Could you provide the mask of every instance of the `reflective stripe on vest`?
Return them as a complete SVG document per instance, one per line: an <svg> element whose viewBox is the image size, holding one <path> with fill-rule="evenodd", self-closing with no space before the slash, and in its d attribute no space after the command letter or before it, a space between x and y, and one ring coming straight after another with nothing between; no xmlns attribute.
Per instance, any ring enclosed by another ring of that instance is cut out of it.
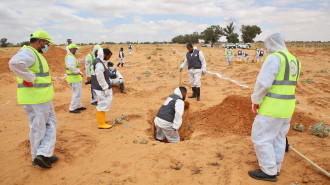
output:
<svg viewBox="0 0 330 185"><path fill-rule="evenodd" d="M49 68L47 62L42 55L35 50L35 49L30 46L23 46L23 48L30 49L28 50L32 51L35 57L35 62L33 66L28 68L29 71L35 74L36 78L34 82L32 87L27 87L22 84L24 79L17 77L18 84L17 93L17 99L19 104L36 104L45 103L51 100L54 96L54 92L53 87L51 82L51 78L49 72Z"/></svg>
<svg viewBox="0 0 330 185"><path fill-rule="evenodd" d="M295 108L295 90L296 86L299 76L301 64L298 59L297 59L291 54L285 50L279 50L271 55L276 55L280 57L281 63L281 68L274 81L269 91L263 99L263 100L259 107L258 114L264 115L272 117L283 118L291 118ZM292 66L292 71L290 70Z"/></svg>
<svg viewBox="0 0 330 185"><path fill-rule="evenodd" d="M75 65L74 67L78 69L79 70L80 70L79 65L76 59L73 54L67 54L65 58L65 64L67 77L66 78L68 83L74 83L82 81L82 77L78 74L76 74L73 72L68 68L66 63L67 61L66 62L67 57L72 57L75 61Z"/></svg>
<svg viewBox="0 0 330 185"><path fill-rule="evenodd" d="M95 59L95 57L93 53L90 53L89 56L90 60L89 71L90 77L91 75L91 69L93 62Z"/></svg>

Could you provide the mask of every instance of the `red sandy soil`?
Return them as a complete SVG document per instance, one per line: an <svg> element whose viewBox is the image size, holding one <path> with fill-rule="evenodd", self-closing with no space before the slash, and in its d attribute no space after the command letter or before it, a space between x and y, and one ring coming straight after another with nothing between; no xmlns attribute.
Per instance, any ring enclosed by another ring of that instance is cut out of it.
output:
<svg viewBox="0 0 330 185"><path fill-rule="evenodd" d="M0 48L0 76L1 80L0 91L0 184L168 184L275 184L251 179L246 172L259 168L250 135L254 116L251 110L250 96L253 91L255 81L262 63L236 64L226 68L223 48L198 48L203 51L207 62L207 69L234 80L248 88L239 86L229 81L208 73L202 77L201 102L187 98L190 108L184 113L182 126L179 131L183 142L173 144L156 142L154 138L153 119L161 105L179 84L180 75L179 67L187 51L184 45L168 44L166 45L134 45L133 55L128 55L127 45L102 45L111 49L114 54L111 59L116 65L119 48L124 47L126 68L117 68L123 76L127 93L121 94L118 86L113 86L114 96L110 111L105 116L112 122L124 113L128 119L108 130L98 130L94 106L90 104L90 85L83 85L83 105L88 108L80 114L68 114L72 91L64 77L65 72L64 59L66 52L64 46L53 47L44 55L49 64L55 91L54 106L57 119L57 140L54 155L59 156L59 161L53 165L52 169L42 169L37 166L32 166L29 144L29 131L28 120L24 110L17 104L16 93L17 84L15 75L9 70L8 61L20 48ZM298 102L291 123L303 123L306 129L303 133L290 129L288 138L291 145L327 171L330 171L329 155L330 151L329 137L320 138L307 131L308 126L321 121L329 124L329 110L330 96L329 80L330 48L296 48L288 48L302 63L302 73L297 88L296 95ZM285 157L277 184L329 184L329 179L292 151L288 151ZM82 46L76 58L80 61L81 70L85 72L85 56L92 50L93 46ZM182 73L182 85L186 86L190 95L189 81L186 67ZM313 83L303 82L308 78L313 79ZM254 50L250 49L250 57L254 57ZM152 73L148 78L145 74L146 70Z"/></svg>

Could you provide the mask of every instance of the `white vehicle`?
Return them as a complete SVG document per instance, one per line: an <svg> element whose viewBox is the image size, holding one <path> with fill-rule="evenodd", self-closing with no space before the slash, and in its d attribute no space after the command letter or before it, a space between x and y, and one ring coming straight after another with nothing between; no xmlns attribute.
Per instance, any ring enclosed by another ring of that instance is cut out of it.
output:
<svg viewBox="0 0 330 185"><path fill-rule="evenodd" d="M206 44L202 45L202 47L212 47L212 45L210 44Z"/></svg>

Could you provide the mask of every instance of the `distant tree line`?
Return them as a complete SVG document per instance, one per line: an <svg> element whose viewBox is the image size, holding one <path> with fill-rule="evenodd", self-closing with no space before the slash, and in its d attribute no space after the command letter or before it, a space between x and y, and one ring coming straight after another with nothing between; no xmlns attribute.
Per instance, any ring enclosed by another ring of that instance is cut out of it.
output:
<svg viewBox="0 0 330 185"><path fill-rule="evenodd" d="M239 36L236 32L235 34L234 32L236 28L234 21L230 21L228 25L226 27L222 28L221 26L217 25L213 25L207 28L202 32L200 34L197 32L192 33L194 34L188 34L176 36L177 37L172 38L172 42L175 43L198 43L199 39L203 39L206 44L211 43L212 46L214 43L219 41L220 37L225 36L228 42L231 43L238 43L239 41ZM241 37L244 43L249 43L254 42L254 38L261 33L262 33L261 29L257 26L255 25L249 26L251 25L242 25L241 29L240 30L242 33Z"/></svg>

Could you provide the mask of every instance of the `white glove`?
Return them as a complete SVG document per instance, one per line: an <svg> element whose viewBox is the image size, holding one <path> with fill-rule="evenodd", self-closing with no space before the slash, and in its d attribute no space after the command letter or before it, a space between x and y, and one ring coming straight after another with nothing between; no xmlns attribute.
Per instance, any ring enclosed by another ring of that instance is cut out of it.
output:
<svg viewBox="0 0 330 185"><path fill-rule="evenodd" d="M203 70L202 73L203 75L206 74L206 70Z"/></svg>
<svg viewBox="0 0 330 185"><path fill-rule="evenodd" d="M110 94L110 89L107 89L103 92L105 92L105 96L106 95Z"/></svg>

